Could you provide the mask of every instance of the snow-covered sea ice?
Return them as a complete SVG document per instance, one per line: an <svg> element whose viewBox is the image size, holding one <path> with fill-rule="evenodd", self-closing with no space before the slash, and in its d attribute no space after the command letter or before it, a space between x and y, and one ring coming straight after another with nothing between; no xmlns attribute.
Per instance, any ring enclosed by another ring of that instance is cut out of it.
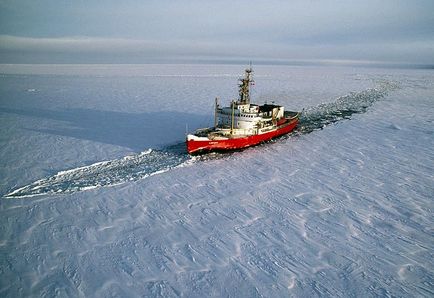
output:
<svg viewBox="0 0 434 298"><path fill-rule="evenodd" d="M275 101L292 110L304 110L298 131L270 143L227 155L210 155L192 159L185 152L183 144L186 123L191 130L211 124L214 96L229 100L237 93L233 83L243 71L242 67L234 65L185 65L13 66L0 66L1 181L0 186L0 294L7 297L28 296L249 296L338 296L401 296L432 296L434 292L433 234L434 152L434 75L431 70L319 67L255 66L256 83L252 96L256 102Z"/></svg>

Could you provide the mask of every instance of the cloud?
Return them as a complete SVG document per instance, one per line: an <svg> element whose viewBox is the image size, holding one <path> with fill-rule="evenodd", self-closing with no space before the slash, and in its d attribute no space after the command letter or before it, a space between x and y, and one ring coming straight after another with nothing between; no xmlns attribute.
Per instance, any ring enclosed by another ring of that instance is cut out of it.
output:
<svg viewBox="0 0 434 298"><path fill-rule="evenodd" d="M45 38L21 37L2 35L0 38L0 51L6 52L51 53L75 54L80 53L84 55L94 54L109 55L117 55L126 56L132 54L136 55L165 57L170 56L189 56L196 55L207 56L244 55L241 53L246 53L250 55L259 55L264 54L274 45L263 43L253 48L249 43L240 41L229 41L185 40L150 40L115 38L79 37Z"/></svg>
<svg viewBox="0 0 434 298"><path fill-rule="evenodd" d="M159 45L155 43L141 40L114 38L82 37L41 38L31 37L22 37L3 35L0 38L0 50L11 51L47 52L58 52L73 53L77 52L90 53L113 53L119 51L125 52L140 51L144 49L159 50Z"/></svg>
<svg viewBox="0 0 434 298"><path fill-rule="evenodd" d="M161 60L229 59L260 60L360 60L398 62L433 63L434 41L392 41L386 42L376 41L353 41L349 43L333 43L313 45L309 44L293 44L270 42L254 42L247 40L150 40L115 38L81 37L43 38L23 37L0 35L0 54L15 63L32 63L46 63L53 59L55 63L85 63L93 60L97 63L132 63L151 62L156 59Z"/></svg>

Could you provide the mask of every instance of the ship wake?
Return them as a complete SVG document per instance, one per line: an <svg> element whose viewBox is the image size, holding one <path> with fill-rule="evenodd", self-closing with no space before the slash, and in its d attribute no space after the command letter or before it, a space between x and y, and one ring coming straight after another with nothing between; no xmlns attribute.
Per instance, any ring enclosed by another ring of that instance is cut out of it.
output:
<svg viewBox="0 0 434 298"><path fill-rule="evenodd" d="M15 190L4 196L7 198L20 198L48 194L66 194L106 186L113 186L130 181L134 181L165 172L173 168L188 164L191 159L188 155L179 148L180 145L176 145L163 150L154 150L150 149L141 153L114 160L100 162L87 166L60 172L53 176L36 181L28 185Z"/></svg>
<svg viewBox="0 0 434 298"><path fill-rule="evenodd" d="M191 157L187 154L184 143L179 143L161 150L154 150L150 149L144 152L114 160L99 162L91 165L59 172L52 176L38 180L30 184L14 190L3 197L10 198L21 198L53 194L68 194L90 189L107 186L112 186L141 179L165 172L175 168L188 165L198 161L202 161L223 156L222 154L209 155L205 157ZM353 114L363 113L377 101L384 97L391 91L397 88L396 84L389 82L382 82L379 87L345 95L330 103L323 104L303 110L298 127L290 136L292 137L321 129L333 123L346 119L350 119Z"/></svg>
<svg viewBox="0 0 434 298"><path fill-rule="evenodd" d="M377 87L358 92L353 92L347 95L340 97L332 103L325 103L305 109L301 114L298 127L297 128L292 135L297 134L306 134L316 130L322 129L329 125L342 120L351 119L352 114L358 114L363 113L377 101L386 96L390 92L400 87L397 83L388 81L381 81Z"/></svg>

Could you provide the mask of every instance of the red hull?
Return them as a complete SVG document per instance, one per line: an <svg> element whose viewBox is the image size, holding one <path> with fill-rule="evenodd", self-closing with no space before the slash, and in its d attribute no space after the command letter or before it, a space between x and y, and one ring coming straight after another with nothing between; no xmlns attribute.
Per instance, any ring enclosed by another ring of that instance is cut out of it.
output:
<svg viewBox="0 0 434 298"><path fill-rule="evenodd" d="M238 138L234 138L225 140L187 140L187 150L189 154L200 153L198 152L233 150L240 149L256 145L269 140L288 133L294 129L298 123L298 117L280 126L275 130L261 134Z"/></svg>

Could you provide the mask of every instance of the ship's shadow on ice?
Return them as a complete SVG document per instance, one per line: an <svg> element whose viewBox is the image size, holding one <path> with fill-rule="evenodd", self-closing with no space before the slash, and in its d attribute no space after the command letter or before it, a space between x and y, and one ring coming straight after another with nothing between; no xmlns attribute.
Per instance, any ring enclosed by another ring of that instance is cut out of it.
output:
<svg viewBox="0 0 434 298"><path fill-rule="evenodd" d="M93 141L102 143L127 147L136 152L139 152L147 148L165 148L166 144L170 144L176 141L182 142L185 134L186 126L193 128L200 127L203 123L204 117L199 115L179 112L133 113L87 109L74 109L60 110L38 109L22 109L0 108L0 113L6 113L41 119L48 120L47 124L36 123L39 126L29 127L26 129L38 132L53 135ZM209 115L208 119L212 119L212 115Z"/></svg>

